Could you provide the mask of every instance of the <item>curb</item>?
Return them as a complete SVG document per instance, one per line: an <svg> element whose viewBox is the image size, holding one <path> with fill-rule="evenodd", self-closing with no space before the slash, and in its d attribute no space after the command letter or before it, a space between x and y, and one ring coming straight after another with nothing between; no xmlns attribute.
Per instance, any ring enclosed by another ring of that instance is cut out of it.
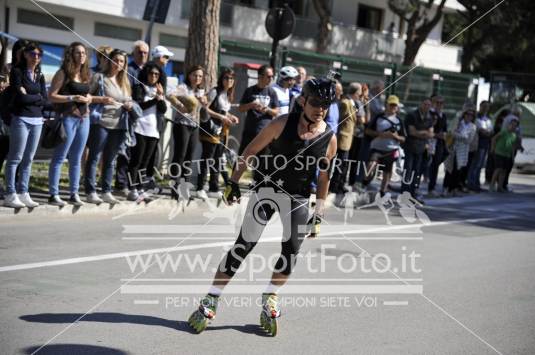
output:
<svg viewBox="0 0 535 355"><path fill-rule="evenodd" d="M121 215L136 214L143 212L156 213L164 213L171 212L178 204L169 197L161 197L148 203L139 203L124 200L120 200L120 204L112 205L105 203L98 205L86 203L84 206L77 207L69 204L62 208L44 203L37 207L32 209L25 208L17 209L0 206L0 220L4 220L8 218L43 217L51 216L56 217L90 216L97 215L116 217ZM201 201L196 201L186 208L186 210L199 210L202 205ZM214 200L214 204L218 202Z"/></svg>

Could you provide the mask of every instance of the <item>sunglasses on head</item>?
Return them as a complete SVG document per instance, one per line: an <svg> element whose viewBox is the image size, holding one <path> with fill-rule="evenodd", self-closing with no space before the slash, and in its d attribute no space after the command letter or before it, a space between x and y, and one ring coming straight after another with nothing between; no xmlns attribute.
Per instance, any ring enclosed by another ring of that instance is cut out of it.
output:
<svg viewBox="0 0 535 355"><path fill-rule="evenodd" d="M320 108L327 109L330 107L331 103L331 102L327 100L323 100L316 97L311 97L307 99L307 103L313 107L316 108Z"/></svg>

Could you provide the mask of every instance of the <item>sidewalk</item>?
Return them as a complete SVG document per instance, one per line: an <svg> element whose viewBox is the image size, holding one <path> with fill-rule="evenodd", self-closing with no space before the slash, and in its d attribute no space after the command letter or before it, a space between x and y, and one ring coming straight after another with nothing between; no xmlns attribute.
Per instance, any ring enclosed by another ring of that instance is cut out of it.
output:
<svg viewBox="0 0 535 355"><path fill-rule="evenodd" d="M3 200L0 203L0 220L7 218L30 216L41 216L68 217L100 214L104 216L119 215L131 212L139 213L143 209L147 209L151 212L155 212L168 213L177 207L177 202L171 199L171 192L170 188L166 188L161 194L156 195L152 195L154 199L150 203L141 202L140 204L131 201L127 201L125 197L120 194L113 194L121 202L115 205L111 205L104 203L98 205L86 203L84 206L78 207L69 204L62 208L48 204L48 193L41 191L37 192L33 191L31 193L33 199L41 205L37 208L31 209L24 208L20 209L15 209L2 206ZM528 175L513 173L511 176L510 183L513 189L513 193L534 192L535 183L535 179L533 175ZM440 201L451 200L457 200L461 201L470 197L475 198L478 196L488 196L489 192L484 192L477 194L466 194L466 196L442 198L443 197L431 198L425 197L424 200L432 205ZM195 198L193 203L186 208L186 210L197 210L203 208L203 202L199 199ZM326 207L332 206L335 198L335 194L330 194L326 202ZM68 199L68 191L61 191L60 195L66 202ZM419 190L425 194L427 190L426 185L422 184ZM209 201L212 205L218 205L218 200L210 198ZM79 197L85 202L85 194L81 193ZM373 200L375 193L373 191L369 193L371 199ZM440 180L437 186L442 186ZM398 195L394 190L393 195Z"/></svg>

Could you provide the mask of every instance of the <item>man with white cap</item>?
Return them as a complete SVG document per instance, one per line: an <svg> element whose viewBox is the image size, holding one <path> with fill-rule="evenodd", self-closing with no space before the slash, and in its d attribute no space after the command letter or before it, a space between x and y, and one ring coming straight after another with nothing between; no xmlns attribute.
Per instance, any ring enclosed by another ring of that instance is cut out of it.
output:
<svg viewBox="0 0 535 355"><path fill-rule="evenodd" d="M280 69L279 73L279 77L277 83L273 84L272 87L275 91L277 95L280 105L279 115L288 114L290 105L290 89L295 85L296 79L299 75L298 71L294 67L290 66L285 66Z"/></svg>
<svg viewBox="0 0 535 355"><path fill-rule="evenodd" d="M160 45L155 47L154 47L152 51L152 60L161 68L163 72L163 76L162 80L164 84L164 92L166 92L167 84L167 76L165 72L165 68L170 58L174 56L174 53L170 51L165 47Z"/></svg>

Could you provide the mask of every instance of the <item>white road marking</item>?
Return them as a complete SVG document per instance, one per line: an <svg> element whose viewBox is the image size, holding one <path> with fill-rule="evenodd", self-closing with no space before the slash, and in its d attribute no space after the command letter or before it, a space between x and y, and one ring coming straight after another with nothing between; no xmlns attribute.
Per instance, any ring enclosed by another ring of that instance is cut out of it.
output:
<svg viewBox="0 0 535 355"><path fill-rule="evenodd" d="M157 305L159 304L159 300L134 300L134 304L137 305Z"/></svg>
<svg viewBox="0 0 535 355"><path fill-rule="evenodd" d="M383 301L383 305L388 306L404 306L408 305L408 301Z"/></svg>
<svg viewBox="0 0 535 355"><path fill-rule="evenodd" d="M234 240L222 242L206 243L191 245L164 248L140 250L128 252L122 252L83 257L79 257L39 262L14 265L0 267L0 272L4 272L33 269L47 267L91 262L117 259L139 255L143 255L203 249L227 246L234 244ZM499 217L448 221L436 222L432 222L427 225L416 224L395 226L379 227L375 229L387 232L404 229L413 229L419 227L423 227L427 228L462 223L476 223L518 217L514 215L504 215ZM341 233L340 231L330 233L322 233L317 241L330 241L335 238L322 238L331 235L337 235ZM281 241L281 236L273 237L262 238L261 243L268 242ZM361 234L361 230L343 231L344 234ZM373 240L377 238L371 238L367 240Z"/></svg>

